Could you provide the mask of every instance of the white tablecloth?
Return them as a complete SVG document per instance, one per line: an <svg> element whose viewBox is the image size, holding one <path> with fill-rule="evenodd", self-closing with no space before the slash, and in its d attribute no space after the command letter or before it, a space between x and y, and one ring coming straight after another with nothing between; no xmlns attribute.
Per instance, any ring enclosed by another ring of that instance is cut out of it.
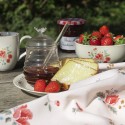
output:
<svg viewBox="0 0 125 125"><path fill-rule="evenodd" d="M69 90L64 92L49 94L32 101L7 110L1 113L0 116L0 125L125 125L125 70L112 69L112 70L105 71L101 73L80 82L72 84Z"/></svg>

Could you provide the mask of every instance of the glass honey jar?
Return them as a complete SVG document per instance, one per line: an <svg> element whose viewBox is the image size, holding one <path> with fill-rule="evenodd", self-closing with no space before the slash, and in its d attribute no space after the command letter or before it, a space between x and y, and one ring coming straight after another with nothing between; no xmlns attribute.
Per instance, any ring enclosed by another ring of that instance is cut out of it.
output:
<svg viewBox="0 0 125 125"><path fill-rule="evenodd" d="M25 74L25 80L26 78L27 82L33 85L35 84L36 80L41 79L43 79L49 82L51 79L59 69L60 66L58 52L57 46L54 44L54 40L50 37L40 32L38 36L35 37L28 40L26 44L26 55L23 70L24 76ZM46 66L43 66L45 60L49 52L53 47L53 53L50 59L49 60L46 64Z"/></svg>

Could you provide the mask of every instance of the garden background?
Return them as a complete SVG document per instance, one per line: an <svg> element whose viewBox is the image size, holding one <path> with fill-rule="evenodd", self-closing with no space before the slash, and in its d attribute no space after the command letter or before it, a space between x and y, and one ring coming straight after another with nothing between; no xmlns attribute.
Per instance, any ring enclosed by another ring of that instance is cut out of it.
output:
<svg viewBox="0 0 125 125"><path fill-rule="evenodd" d="M58 34L58 29L57 20L63 18L72 17L76 17L85 19L87 21L83 29L83 32L90 32L93 30L98 30L99 26L104 25L102 24L108 25L111 31L115 34L125 34L125 0L73 0L0 0L0 31L13 31L18 32L20 33L20 37L24 35L28 35L35 36L36 34L36 30L35 32L34 27L39 27L37 28L43 27L47 27L47 31L46 33L55 39ZM24 47L24 44L20 46Z"/></svg>

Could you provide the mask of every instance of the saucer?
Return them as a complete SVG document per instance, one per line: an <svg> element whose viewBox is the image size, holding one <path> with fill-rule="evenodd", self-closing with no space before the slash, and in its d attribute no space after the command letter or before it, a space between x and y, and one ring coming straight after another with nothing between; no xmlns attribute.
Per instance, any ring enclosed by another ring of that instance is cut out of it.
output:
<svg viewBox="0 0 125 125"><path fill-rule="evenodd" d="M27 92L34 95L41 96L48 94L45 92L40 92L34 91L33 85L32 87L29 83L28 84L25 78L24 74L21 74L17 76L13 79L13 84L18 88Z"/></svg>

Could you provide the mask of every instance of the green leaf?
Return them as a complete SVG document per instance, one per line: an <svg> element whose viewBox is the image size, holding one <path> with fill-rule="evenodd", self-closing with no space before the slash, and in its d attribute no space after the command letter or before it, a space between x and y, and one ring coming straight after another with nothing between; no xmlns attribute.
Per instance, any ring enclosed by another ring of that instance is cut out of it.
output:
<svg viewBox="0 0 125 125"><path fill-rule="evenodd" d="M49 111L51 111L51 105L49 103L48 108L49 106Z"/></svg>
<svg viewBox="0 0 125 125"><path fill-rule="evenodd" d="M10 116L9 118L8 116L5 120L5 122L10 122L11 120Z"/></svg>

